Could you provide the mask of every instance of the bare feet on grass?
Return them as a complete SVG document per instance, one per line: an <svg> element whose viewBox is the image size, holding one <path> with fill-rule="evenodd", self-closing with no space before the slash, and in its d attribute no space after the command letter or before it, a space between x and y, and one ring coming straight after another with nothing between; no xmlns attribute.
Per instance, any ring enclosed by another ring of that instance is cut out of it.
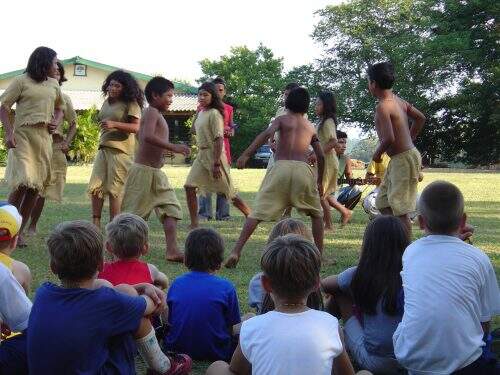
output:
<svg viewBox="0 0 500 375"><path fill-rule="evenodd" d="M341 220L341 225L342 227L349 223L352 217L353 213L351 210L347 209L346 209L344 213L342 213Z"/></svg>
<svg viewBox="0 0 500 375"><path fill-rule="evenodd" d="M224 264L226 268L235 268L239 261L240 257L240 256L232 252L226 260Z"/></svg>
<svg viewBox="0 0 500 375"><path fill-rule="evenodd" d="M167 252L166 257L166 258L168 262L172 262L183 263L184 261L184 253L179 251L176 251L172 252Z"/></svg>
<svg viewBox="0 0 500 375"><path fill-rule="evenodd" d="M36 226L32 226L30 225L27 231L27 236L35 236L37 234L37 230Z"/></svg>

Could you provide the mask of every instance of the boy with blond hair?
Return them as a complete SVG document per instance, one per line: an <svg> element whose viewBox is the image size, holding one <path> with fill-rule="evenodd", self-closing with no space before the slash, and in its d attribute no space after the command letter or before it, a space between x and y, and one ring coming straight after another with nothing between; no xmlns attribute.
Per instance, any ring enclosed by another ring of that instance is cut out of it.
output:
<svg viewBox="0 0 500 375"><path fill-rule="evenodd" d="M417 195L417 186L422 165L421 156L413 143L424 125L426 118L419 110L393 93L392 87L395 80L394 67L388 61L369 66L368 71L368 86L370 93L378 99L375 116L375 125L379 140L379 145L373 156L373 161L382 162L382 155L386 152L391 159L389 163L378 193L376 201L376 206L382 214L388 214L396 216L403 222L411 240L411 222L408 214L415 210Z"/></svg>
<svg viewBox="0 0 500 375"><path fill-rule="evenodd" d="M28 363L31 375L44 374L108 373L135 374L134 356L137 350L145 362L151 374L186 374L191 370L191 359L184 355L166 356L161 350L150 322L149 316L159 314L165 310L165 294L159 289L147 283L132 285L120 285L113 288L109 283L96 280L96 276L103 266L103 238L98 228L89 222L81 221L59 223L47 240L50 258L50 268L60 281L60 285L44 282L37 291L28 325Z"/></svg>
<svg viewBox="0 0 500 375"><path fill-rule="evenodd" d="M165 290L168 286L168 279L166 275L158 269L155 265L141 261L140 258L148 253L149 249L148 236L148 226L144 219L136 215L128 213L123 213L116 216L111 222L106 225L106 241L105 245L106 249L113 257L112 262L105 262L103 269L97 277L109 281L112 285L127 284L132 285L140 283L149 283Z"/></svg>

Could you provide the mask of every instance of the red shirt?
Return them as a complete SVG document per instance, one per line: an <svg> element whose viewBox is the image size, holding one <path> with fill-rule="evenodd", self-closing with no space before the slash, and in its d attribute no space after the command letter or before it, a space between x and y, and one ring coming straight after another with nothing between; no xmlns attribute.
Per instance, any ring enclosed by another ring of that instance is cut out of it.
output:
<svg viewBox="0 0 500 375"><path fill-rule="evenodd" d="M153 282L148 264L137 259L132 259L130 260L119 260L112 262L105 262L104 265L103 270L99 273L98 278L105 279L115 286L119 284L126 284L133 285L141 283L148 283L153 284Z"/></svg>
<svg viewBox="0 0 500 375"><path fill-rule="evenodd" d="M230 131L233 120L233 108L230 104L223 103L224 105L224 130L226 131ZM229 137L224 136L224 146L227 159L228 163L231 164L231 158Z"/></svg>

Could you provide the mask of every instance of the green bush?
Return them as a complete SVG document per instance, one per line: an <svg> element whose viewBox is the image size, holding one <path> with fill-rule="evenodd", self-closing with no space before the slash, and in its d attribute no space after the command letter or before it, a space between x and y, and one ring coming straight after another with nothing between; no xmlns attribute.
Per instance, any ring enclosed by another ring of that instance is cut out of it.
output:
<svg viewBox="0 0 500 375"><path fill-rule="evenodd" d="M6 165L8 150L5 145L4 138L4 132L3 125L0 129L0 165L4 166Z"/></svg>
<svg viewBox="0 0 500 375"><path fill-rule="evenodd" d="M69 158L74 162L83 163L88 163L92 162L97 152L99 143L99 133L100 131L99 122L97 118L98 113L97 108L93 107L87 110L79 111L77 119L77 132L68 153Z"/></svg>

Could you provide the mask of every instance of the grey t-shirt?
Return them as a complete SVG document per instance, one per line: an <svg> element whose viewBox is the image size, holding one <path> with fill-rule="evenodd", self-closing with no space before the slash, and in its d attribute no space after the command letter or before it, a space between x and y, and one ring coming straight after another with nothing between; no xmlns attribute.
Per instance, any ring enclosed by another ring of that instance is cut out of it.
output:
<svg viewBox="0 0 500 375"><path fill-rule="evenodd" d="M361 322L364 330L364 344L367 351L372 354L387 357L394 357L394 352L392 336L395 331L402 318L402 309L400 314L393 316L386 314L382 308L382 297L377 304L375 315L363 313L363 322ZM350 287L351 282L355 274L357 267L352 267L347 269L338 275L338 284L340 289L344 292L348 292Z"/></svg>

